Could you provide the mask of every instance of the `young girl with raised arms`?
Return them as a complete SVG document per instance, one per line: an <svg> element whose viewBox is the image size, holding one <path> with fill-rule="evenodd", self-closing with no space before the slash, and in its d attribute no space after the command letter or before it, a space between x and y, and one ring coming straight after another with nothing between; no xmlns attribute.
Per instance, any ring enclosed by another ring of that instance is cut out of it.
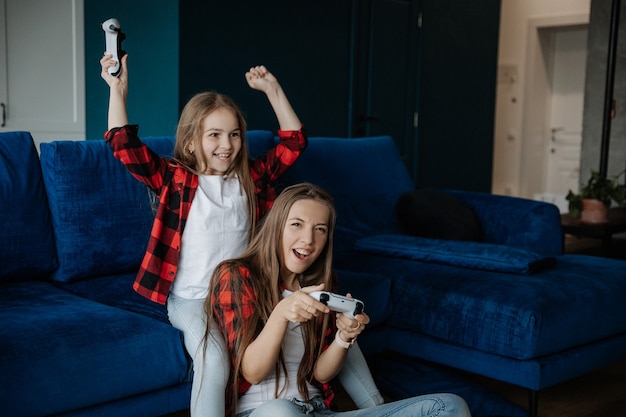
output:
<svg viewBox="0 0 626 417"><path fill-rule="evenodd" d="M190 409L192 417L224 415L224 399L229 370L224 342L221 337L212 337L206 346L202 343L207 325L204 305L212 272L220 261L241 255L253 234L258 220L270 209L277 195L273 184L296 160L307 145L306 132L276 78L263 66L252 67L245 75L248 86L265 94L277 117L279 143L262 158L251 160L248 154L246 139L246 122L240 110L229 97L215 92L200 93L191 98L182 111L176 133L173 159L165 160L143 144L139 138L137 125L129 125L126 104L128 92L128 54L121 58L122 72L115 78L107 70L118 63L109 53L101 57L101 76L110 88L107 141L118 159L124 164L133 176L154 191L158 198L158 205L146 252L133 287L140 294L155 302L166 305L171 324L182 332L185 346L193 361L193 375ZM382 401L360 351L353 356L351 371L342 377L353 381L348 392L361 407L370 406Z"/></svg>
<svg viewBox="0 0 626 417"><path fill-rule="evenodd" d="M281 193L245 252L240 257L221 263L215 271L211 283L211 299L206 302L207 314L217 324L227 344L231 361L232 390L229 403L230 414L239 417L349 416L354 417L392 416L401 417L470 417L465 400L453 394L434 394L415 397L364 409L339 412L332 411L331 406L333 395L328 384L342 369L351 347L370 321L365 312L352 317L329 311L328 307L309 295L313 291L335 291L336 276L332 271L332 243L336 216L331 197L319 187L307 183L290 186Z"/></svg>

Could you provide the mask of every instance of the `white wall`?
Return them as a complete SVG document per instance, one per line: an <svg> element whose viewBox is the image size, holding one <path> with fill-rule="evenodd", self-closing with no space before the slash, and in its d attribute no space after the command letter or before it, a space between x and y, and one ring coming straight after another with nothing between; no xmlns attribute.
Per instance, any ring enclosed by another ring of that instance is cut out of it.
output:
<svg viewBox="0 0 626 417"><path fill-rule="evenodd" d="M496 194L524 196L524 172L532 172L532 167L522 167L524 142L530 138L523 136L524 108L534 103L525 103L524 96L528 81L525 74L527 65L526 58L529 48L528 42L530 22L540 19L557 19L589 14L591 0L502 0L501 9L500 39L498 57L499 66L494 133L494 155L492 193Z"/></svg>
<svg viewBox="0 0 626 417"><path fill-rule="evenodd" d="M83 0L0 0L0 7L4 11L0 16L0 41L6 41L0 51L0 102L5 104L6 116L4 127L0 127L0 131L29 131L38 147L39 143L59 139L85 139L84 25L84 9Z"/></svg>

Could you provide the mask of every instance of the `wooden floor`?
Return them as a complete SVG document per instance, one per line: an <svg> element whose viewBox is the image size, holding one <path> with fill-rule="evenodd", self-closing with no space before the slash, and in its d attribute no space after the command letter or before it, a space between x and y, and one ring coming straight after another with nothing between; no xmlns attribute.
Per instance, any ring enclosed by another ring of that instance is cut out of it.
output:
<svg viewBox="0 0 626 417"><path fill-rule="evenodd" d="M626 417L626 360L541 391L538 398L538 417ZM519 405L524 409L528 409L528 390L502 382L480 377L476 377L485 387L501 395L505 398ZM577 253L595 255L601 254L598 240L567 236L565 242L565 252L570 253ZM626 260L626 238L620 237L613 242L612 251L612 257ZM168 415L167 417L189 417L189 413L185 411ZM343 401L342 396L338 395L339 401Z"/></svg>
<svg viewBox="0 0 626 417"><path fill-rule="evenodd" d="M539 392L538 417L626 417L626 360L590 373L580 377L546 389ZM490 389L526 409L528 404L528 391L519 387L496 381L485 379L481 381L485 387Z"/></svg>

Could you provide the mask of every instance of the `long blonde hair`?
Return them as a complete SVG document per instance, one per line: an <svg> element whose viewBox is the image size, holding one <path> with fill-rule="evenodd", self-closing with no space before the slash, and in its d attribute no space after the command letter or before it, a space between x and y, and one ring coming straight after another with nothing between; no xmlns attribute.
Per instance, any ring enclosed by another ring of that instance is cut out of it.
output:
<svg viewBox="0 0 626 417"><path fill-rule="evenodd" d="M324 283L327 290L333 291L332 264L333 237L336 220L336 214L332 198L325 190L312 184L303 183L287 187L278 197L262 222L258 231L243 254L238 258L222 262L216 269L212 277L209 295L205 307L210 323L215 321L212 297L218 298L217 289L220 277L227 273L231 280L230 286L235 294L241 290L243 285L250 285L256 297L255 310L246 328L238 337L235 345L230 353L235 359L230 375L230 382L232 390L232 406L234 411L236 405L238 392L238 378L240 374L243 354L248 346L256 337L267 321L275 306L282 298L280 286L282 280L281 273L284 269L282 238L290 209L296 201L308 199L318 201L329 208L328 238L325 247L313 264L300 277L301 287ZM310 400L306 383L313 370L315 359L320 354L328 323L328 314L322 318L302 323L302 327L305 350L297 375L298 389L303 398ZM282 350L276 365L276 375L286 371ZM240 323L242 318L241 305L237 305L235 313ZM244 280L241 274L241 267L249 271L249 278ZM278 395L278 378L276 378L275 395ZM205 343L209 333L207 328Z"/></svg>
<svg viewBox="0 0 626 417"><path fill-rule="evenodd" d="M255 187L250 173L249 162L249 155L246 136L246 121L241 111L230 97L216 92L203 92L195 95L189 100L182 111L176 132L176 138L174 148L173 162L198 175L205 173L208 165L204 152L188 152L191 144L194 149L202 150L202 123L208 115L219 109L226 109L232 112L236 119L241 132L241 148L235 160L226 175L237 175L247 196L250 225L249 231L251 236L256 227L256 208Z"/></svg>

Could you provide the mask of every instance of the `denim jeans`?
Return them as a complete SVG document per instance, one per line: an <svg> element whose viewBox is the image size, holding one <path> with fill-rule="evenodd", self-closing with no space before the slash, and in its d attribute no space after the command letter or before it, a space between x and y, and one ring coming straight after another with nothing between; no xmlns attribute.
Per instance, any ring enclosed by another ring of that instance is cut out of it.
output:
<svg viewBox="0 0 626 417"><path fill-rule="evenodd" d="M277 399L269 401L253 410L249 410L237 414L237 417L297 417L301 416L320 417L336 416L347 417L385 417L389 416L400 417L471 417L468 407L462 398L454 394L447 394L432 394L413 397L369 408L340 412L335 412L325 408L323 401L320 397L316 397L309 403L303 403L297 400Z"/></svg>
<svg viewBox="0 0 626 417"><path fill-rule="evenodd" d="M185 299L170 293L167 302L168 317L172 325L183 333L184 342L186 349L193 361L193 375L190 408L190 417L211 416L225 416L225 391L230 370L227 351L223 337L218 331L216 325L211 325L211 336L208 341L206 352L204 348L204 339L206 324L206 315L204 311L204 299Z"/></svg>

